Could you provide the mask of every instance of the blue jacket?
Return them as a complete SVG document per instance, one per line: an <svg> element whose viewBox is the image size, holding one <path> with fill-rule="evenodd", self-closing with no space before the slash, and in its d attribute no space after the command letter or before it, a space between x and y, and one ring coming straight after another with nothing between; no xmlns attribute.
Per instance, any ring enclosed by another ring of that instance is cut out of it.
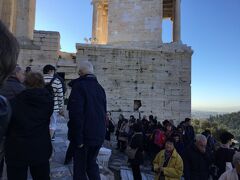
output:
<svg viewBox="0 0 240 180"><path fill-rule="evenodd" d="M105 91L99 83L94 75L89 74L79 78L75 80L70 83L72 86L72 90L70 95L68 104L69 116L68 129L69 127L68 133L68 137L71 142L76 146L83 144L93 146L101 146L105 138L106 127L105 123L106 115L106 98Z"/></svg>

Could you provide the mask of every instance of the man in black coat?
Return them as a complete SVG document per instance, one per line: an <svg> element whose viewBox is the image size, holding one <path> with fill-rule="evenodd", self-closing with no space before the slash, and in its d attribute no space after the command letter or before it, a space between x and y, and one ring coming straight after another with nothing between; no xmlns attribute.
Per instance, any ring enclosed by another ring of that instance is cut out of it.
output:
<svg viewBox="0 0 240 180"><path fill-rule="evenodd" d="M206 137L204 135L200 134L199 134L197 135L196 136L196 142L187 148L184 155L184 176L185 180L208 180L210 172L209 173L210 164L211 166L211 161L210 154L206 151L207 141Z"/></svg>
<svg viewBox="0 0 240 180"><path fill-rule="evenodd" d="M70 142L73 146L74 150L73 157L74 161L73 174L73 179L76 180L82 179L80 180L100 180L99 168L96 162L97 155L104 141L106 129L105 125L106 113L106 97L105 92L101 85L98 82L96 78L93 74L93 67L91 63L87 61L82 61L79 65L79 73L80 77L73 81L73 85L68 104L69 116L68 129L69 127L68 136Z"/></svg>

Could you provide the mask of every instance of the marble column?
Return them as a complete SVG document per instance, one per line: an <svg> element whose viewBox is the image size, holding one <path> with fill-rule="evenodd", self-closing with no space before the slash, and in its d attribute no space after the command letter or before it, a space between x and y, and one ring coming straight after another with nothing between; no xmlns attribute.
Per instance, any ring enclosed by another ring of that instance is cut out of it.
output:
<svg viewBox="0 0 240 180"><path fill-rule="evenodd" d="M1 19L2 14L1 16L2 12L3 7L2 9L3 5L3 0L0 0L0 21Z"/></svg>
<svg viewBox="0 0 240 180"><path fill-rule="evenodd" d="M101 44L105 44L107 43L108 35L108 14L107 10L108 12L107 6L105 6L103 7L102 18L102 29L101 34L102 38L101 40Z"/></svg>
<svg viewBox="0 0 240 180"><path fill-rule="evenodd" d="M180 44L181 40L181 10L180 3L181 5L181 0L175 0L174 10L174 14L173 29L173 41L175 42L179 42Z"/></svg>
<svg viewBox="0 0 240 180"><path fill-rule="evenodd" d="M97 24L98 16L97 18L98 13L97 10L98 2L94 1L92 3L93 7L93 11L92 24L92 43L94 44L96 43L97 29Z"/></svg>
<svg viewBox="0 0 240 180"><path fill-rule="evenodd" d="M16 35L18 39L28 40L32 40L33 38L33 34L35 23L35 14L36 4L36 0L17 0L17 9L16 28Z"/></svg>
<svg viewBox="0 0 240 180"><path fill-rule="evenodd" d="M15 0L0 0L0 18L2 22L6 25L11 32L13 32L14 22L15 22L14 18L16 17L15 14Z"/></svg>

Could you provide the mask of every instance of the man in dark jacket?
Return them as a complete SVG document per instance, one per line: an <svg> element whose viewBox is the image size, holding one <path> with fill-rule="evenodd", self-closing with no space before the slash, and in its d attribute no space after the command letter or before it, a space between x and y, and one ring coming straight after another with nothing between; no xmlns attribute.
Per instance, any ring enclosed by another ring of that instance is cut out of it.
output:
<svg viewBox="0 0 240 180"><path fill-rule="evenodd" d="M106 113L106 97L105 92L101 85L98 82L96 78L93 74L93 67L91 63L87 61L84 61L79 63L79 73L80 77L74 81L71 93L69 99L68 109L69 111L68 133L68 137L70 141L74 148L74 155L73 179L76 180L82 179L80 180L100 180L99 168L96 162L97 155L104 141L106 129L105 125Z"/></svg>
<svg viewBox="0 0 240 180"><path fill-rule="evenodd" d="M184 155L184 176L185 180L208 180L209 176L209 169L211 164L211 160L210 155L206 150L207 142L207 140L205 136L201 134L197 134L199 135L196 135L196 142L187 148Z"/></svg>
<svg viewBox="0 0 240 180"><path fill-rule="evenodd" d="M19 46L16 39L8 30L3 24L0 20L0 72L0 87L2 86L4 82L7 78L12 72L16 66L18 54L19 52ZM4 149L4 143L5 135L8 125L10 117L10 106L9 106L6 98L4 98L0 93L0 161L2 160ZM0 173L0 178L1 176L1 171Z"/></svg>
<svg viewBox="0 0 240 180"><path fill-rule="evenodd" d="M185 119L184 123L185 121L184 137L183 135L184 143L185 147L187 147L193 144L194 142L195 134L193 126L191 124L191 119L189 118L185 118Z"/></svg>

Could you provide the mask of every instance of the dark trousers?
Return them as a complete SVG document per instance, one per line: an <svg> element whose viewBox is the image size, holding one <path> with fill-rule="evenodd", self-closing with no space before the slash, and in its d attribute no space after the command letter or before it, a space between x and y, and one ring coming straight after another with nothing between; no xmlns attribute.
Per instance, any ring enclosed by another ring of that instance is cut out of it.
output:
<svg viewBox="0 0 240 180"><path fill-rule="evenodd" d="M66 164L70 163L73 157L74 151L74 147L72 143L70 141L70 143L66 152L64 164Z"/></svg>
<svg viewBox="0 0 240 180"><path fill-rule="evenodd" d="M13 163L9 164L7 164L7 174L8 180L27 180L28 172L28 167L30 168L30 172L33 180L50 180L50 167L49 162L47 162L43 163L34 165L17 165Z"/></svg>
<svg viewBox="0 0 240 180"><path fill-rule="evenodd" d="M135 163L131 163L131 166L133 174L134 180L142 180L140 169L140 165Z"/></svg>
<svg viewBox="0 0 240 180"><path fill-rule="evenodd" d="M100 176L98 164L96 163L96 159L101 146L87 146L85 145L81 148L74 147L74 153L73 160L74 158L73 169L73 180L100 180Z"/></svg>
<svg viewBox="0 0 240 180"><path fill-rule="evenodd" d="M1 178L3 174L4 162L4 157L0 162L0 178Z"/></svg>

